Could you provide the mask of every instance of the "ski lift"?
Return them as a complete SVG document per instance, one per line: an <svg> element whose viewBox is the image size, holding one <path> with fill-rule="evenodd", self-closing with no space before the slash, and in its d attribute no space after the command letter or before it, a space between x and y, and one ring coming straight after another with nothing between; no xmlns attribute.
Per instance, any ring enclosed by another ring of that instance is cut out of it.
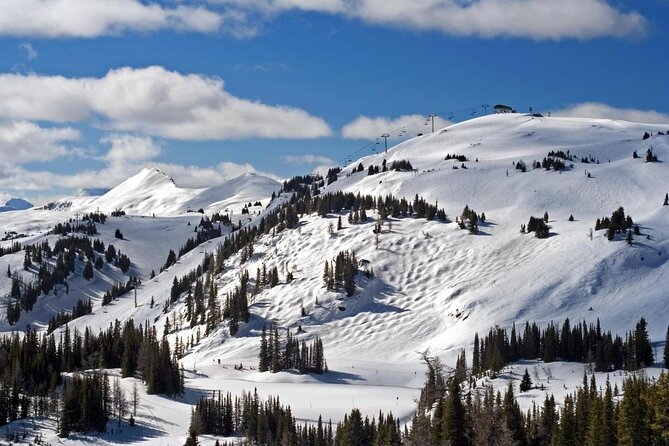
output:
<svg viewBox="0 0 669 446"><path fill-rule="evenodd" d="M448 119L451 120L454 118L453 114L451 114Z"/></svg>
<svg viewBox="0 0 669 446"><path fill-rule="evenodd" d="M475 112L477 111L473 110L472 109L471 116L473 116L477 113Z"/></svg>

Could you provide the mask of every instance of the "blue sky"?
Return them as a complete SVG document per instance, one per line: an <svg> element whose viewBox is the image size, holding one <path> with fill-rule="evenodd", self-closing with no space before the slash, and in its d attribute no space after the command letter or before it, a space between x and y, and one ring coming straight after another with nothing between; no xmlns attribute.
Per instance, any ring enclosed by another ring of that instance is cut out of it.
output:
<svg viewBox="0 0 669 446"><path fill-rule="evenodd" d="M506 103L522 111L529 109L561 115L602 117L669 124L667 65L669 3L665 0L561 0L426 0L419 2L368 0L172 0L167 2L130 0L5 0L0 3L0 199L20 195L39 202L83 188L109 188L145 166L154 165L172 175L179 184L196 188L214 184L249 170L286 177L336 163L385 132L408 126L404 137L426 131L424 116L435 111L438 126L483 114L482 104ZM389 142L399 141L395 132Z"/></svg>

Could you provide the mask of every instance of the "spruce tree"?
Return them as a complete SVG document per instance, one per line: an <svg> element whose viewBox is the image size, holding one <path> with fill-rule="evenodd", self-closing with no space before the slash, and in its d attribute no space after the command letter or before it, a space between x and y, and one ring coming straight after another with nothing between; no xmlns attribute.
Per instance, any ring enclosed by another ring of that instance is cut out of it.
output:
<svg viewBox="0 0 669 446"><path fill-rule="evenodd" d="M442 427L443 431L443 437L448 444L457 445L463 445L468 444L467 421L466 410L461 397L460 383L455 379L451 379L448 386L448 391L445 404Z"/></svg>
<svg viewBox="0 0 669 446"><path fill-rule="evenodd" d="M93 266L92 261L88 260L85 265L82 274L83 278L88 281L92 279L94 274L93 270Z"/></svg>
<svg viewBox="0 0 669 446"><path fill-rule="evenodd" d="M269 366L268 355L268 345L266 333L266 328L267 327L263 326L261 336L259 358L259 364L258 368L259 372L264 372L268 371Z"/></svg>
<svg viewBox="0 0 669 446"><path fill-rule="evenodd" d="M526 369L520 384L520 391L523 392L530 390L532 387L532 383L527 367Z"/></svg>
<svg viewBox="0 0 669 446"><path fill-rule="evenodd" d="M669 205L669 193L668 193L664 195L666 196L665 197L663 205L665 206Z"/></svg>
<svg viewBox="0 0 669 446"><path fill-rule="evenodd" d="M647 330L647 324L644 318L641 318L637 324L634 336L634 349L636 357L636 363L637 367L650 367L653 363L653 354L651 345Z"/></svg>

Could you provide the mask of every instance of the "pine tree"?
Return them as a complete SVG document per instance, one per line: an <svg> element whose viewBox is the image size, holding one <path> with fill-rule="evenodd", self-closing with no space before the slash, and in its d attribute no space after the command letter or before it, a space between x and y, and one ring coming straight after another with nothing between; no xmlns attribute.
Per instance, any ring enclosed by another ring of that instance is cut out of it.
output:
<svg viewBox="0 0 669 446"><path fill-rule="evenodd" d="M669 193L668 193L664 195L666 196L665 197L663 205L665 206L669 205Z"/></svg>
<svg viewBox="0 0 669 446"><path fill-rule="evenodd" d="M261 334L260 348L259 357L259 364L258 368L259 372L264 372L268 371L269 367L268 343L266 333L266 328L267 327L263 326Z"/></svg>
<svg viewBox="0 0 669 446"><path fill-rule="evenodd" d="M443 437L449 444L456 445L463 445L468 444L467 437L468 439L466 412L465 407L462 401L460 383L455 379L451 379L448 386L448 393L446 399L443 418Z"/></svg>
<svg viewBox="0 0 669 446"><path fill-rule="evenodd" d="M532 382L527 368L526 367L522 380L520 384L520 391L523 392L530 390L532 387Z"/></svg>
<svg viewBox="0 0 669 446"><path fill-rule="evenodd" d="M329 291L331 289L330 284L330 276L329 265L329 261L326 260L325 263L323 276L323 280L326 287Z"/></svg>
<svg viewBox="0 0 669 446"><path fill-rule="evenodd" d="M92 261L88 260L85 265L82 274L83 278L88 281L92 279L94 274L93 270L93 266Z"/></svg>
<svg viewBox="0 0 669 446"><path fill-rule="evenodd" d="M474 342L472 362L472 374L477 376L480 372L480 346L478 332L475 335Z"/></svg>
<svg viewBox="0 0 669 446"><path fill-rule="evenodd" d="M632 245L634 240L631 229L627 233L626 239L626 243L629 245Z"/></svg>
<svg viewBox="0 0 669 446"><path fill-rule="evenodd" d="M641 318L639 322L637 323L634 335L634 348L636 359L636 363L637 367L650 367L653 363L653 354L651 345L647 330L647 324L644 318Z"/></svg>
<svg viewBox="0 0 669 446"><path fill-rule="evenodd" d="M270 337L272 346L271 348L270 369L272 373L277 373L281 370L280 357L280 342L278 329L274 326L273 335L271 338Z"/></svg>

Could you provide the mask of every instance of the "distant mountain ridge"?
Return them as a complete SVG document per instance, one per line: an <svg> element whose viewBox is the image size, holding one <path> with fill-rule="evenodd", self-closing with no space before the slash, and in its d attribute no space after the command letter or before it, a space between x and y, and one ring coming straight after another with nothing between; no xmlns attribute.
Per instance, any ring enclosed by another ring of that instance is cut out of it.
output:
<svg viewBox="0 0 669 446"><path fill-rule="evenodd" d="M227 209L231 212L240 212L244 204L268 197L280 189L281 183L271 178L253 173L246 173L215 186L207 188L188 188L178 186L169 175L155 168L146 168L113 188L99 195L81 195L62 199L45 205L45 209L61 210L66 209L81 212L124 210L127 214L172 216L202 209L208 213L223 212Z"/></svg>
<svg viewBox="0 0 669 446"><path fill-rule="evenodd" d="M6 202L4 206L0 206L0 212L14 211L19 210L24 210L32 208L33 204L23 199L19 198L11 198Z"/></svg>

